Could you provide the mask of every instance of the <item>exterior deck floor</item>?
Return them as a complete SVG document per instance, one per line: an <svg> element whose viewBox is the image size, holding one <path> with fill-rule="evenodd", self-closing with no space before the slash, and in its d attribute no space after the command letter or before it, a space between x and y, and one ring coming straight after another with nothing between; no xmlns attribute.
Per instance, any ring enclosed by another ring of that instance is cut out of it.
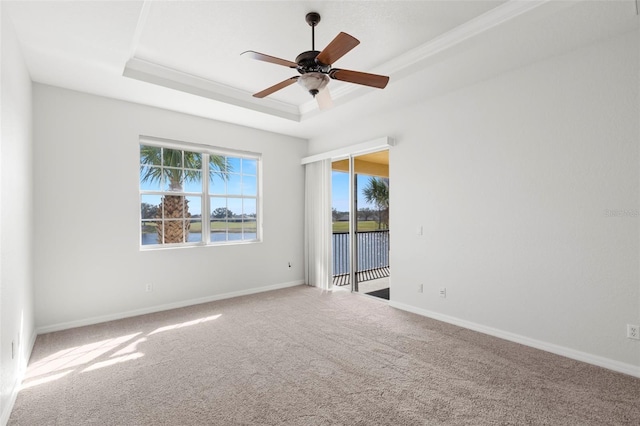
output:
<svg viewBox="0 0 640 426"><path fill-rule="evenodd" d="M358 274L358 281L359 293L366 293L390 287L389 286L389 278L390 272L388 267L378 269L360 272ZM351 286L349 282L349 275L339 275L333 277L334 291L339 290L351 291Z"/></svg>

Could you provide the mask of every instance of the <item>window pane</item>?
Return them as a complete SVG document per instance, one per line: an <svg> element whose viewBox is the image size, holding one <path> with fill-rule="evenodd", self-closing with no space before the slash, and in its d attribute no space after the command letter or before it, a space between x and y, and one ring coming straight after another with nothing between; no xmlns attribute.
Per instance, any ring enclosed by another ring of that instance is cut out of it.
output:
<svg viewBox="0 0 640 426"><path fill-rule="evenodd" d="M141 219L151 219L156 218L159 211L160 199L161 197L158 195L141 195Z"/></svg>
<svg viewBox="0 0 640 426"><path fill-rule="evenodd" d="M245 175L253 175L253 176L257 175L257 160L251 159L242 159L242 173Z"/></svg>
<svg viewBox="0 0 640 426"><path fill-rule="evenodd" d="M243 202L243 212L244 216L249 216L255 218L256 216L256 203L257 205L256 199L244 199Z"/></svg>
<svg viewBox="0 0 640 426"><path fill-rule="evenodd" d="M164 244L172 244L183 243L187 241L188 235L189 221L171 219L162 221L158 224L161 228L164 238Z"/></svg>
<svg viewBox="0 0 640 426"><path fill-rule="evenodd" d="M228 172L235 173L241 173L241 160L240 158L232 157L227 157L227 162Z"/></svg>
<svg viewBox="0 0 640 426"><path fill-rule="evenodd" d="M164 168L164 181L165 179L164 190L168 191L183 192L184 170L180 169L170 168Z"/></svg>
<svg viewBox="0 0 640 426"><path fill-rule="evenodd" d="M241 189L242 191L241 182L241 175L233 173L228 175L227 190L227 194L232 195L241 195Z"/></svg>
<svg viewBox="0 0 640 426"><path fill-rule="evenodd" d="M165 148L163 148L163 165L166 167L183 167L182 156L183 151Z"/></svg>
<svg viewBox="0 0 640 426"><path fill-rule="evenodd" d="M160 186L162 173L162 169L159 167L141 166L140 171L140 190L160 190Z"/></svg>
<svg viewBox="0 0 640 426"><path fill-rule="evenodd" d="M230 198L227 202L229 213L230 218L228 220L228 240L234 240L241 239L242 231L242 199L238 199Z"/></svg>
<svg viewBox="0 0 640 426"><path fill-rule="evenodd" d="M215 172L228 172L228 165L226 157L219 155L215 155L211 154L209 158L209 165L210 171Z"/></svg>
<svg viewBox="0 0 640 426"><path fill-rule="evenodd" d="M175 219L180 218L186 218L187 208L186 197L179 195L166 195L162 197L162 201L163 217Z"/></svg>
<svg viewBox="0 0 640 426"><path fill-rule="evenodd" d="M141 244L144 245L154 244L158 244L159 239L158 238L158 229L156 221L142 221L141 226L142 233L141 234Z"/></svg>
<svg viewBox="0 0 640 426"><path fill-rule="evenodd" d="M251 176L243 175L242 180L242 195L248 195L253 196L257 195L257 179L255 176Z"/></svg>
<svg viewBox="0 0 640 426"><path fill-rule="evenodd" d="M248 240L257 239L257 223L255 219L247 218L249 219L244 219L243 224L243 238L244 240Z"/></svg>
<svg viewBox="0 0 640 426"><path fill-rule="evenodd" d="M201 170L202 168L202 154L195 152L188 151L184 151L184 169Z"/></svg>
<svg viewBox="0 0 640 426"><path fill-rule="evenodd" d="M189 216L185 215L185 217L189 217L193 219L202 217L202 204L201 197L197 196L186 196L187 204L186 203L187 212L191 215Z"/></svg>
<svg viewBox="0 0 640 426"><path fill-rule="evenodd" d="M202 192L202 173L199 169L198 171L192 170L188 170L185 181L183 190L186 192L198 192L198 193Z"/></svg>
<svg viewBox="0 0 640 426"><path fill-rule="evenodd" d="M161 148L152 146L140 145L140 161L141 165L161 165Z"/></svg>
<svg viewBox="0 0 640 426"><path fill-rule="evenodd" d="M241 217L243 213L242 201L244 201L240 198L231 198L227 199L227 209L228 207L230 217Z"/></svg>
<svg viewBox="0 0 640 426"><path fill-rule="evenodd" d="M203 238L202 237L202 223L200 219L196 219L198 220L191 220L190 223L188 238L188 242L202 242Z"/></svg>
<svg viewBox="0 0 640 426"><path fill-rule="evenodd" d="M227 224L226 220L211 220L211 227L210 238L212 242L219 242L227 240Z"/></svg>
<svg viewBox="0 0 640 426"><path fill-rule="evenodd" d="M243 239L243 235L241 231L240 230L236 230L235 232L230 231L228 234L228 241L238 241Z"/></svg>
<svg viewBox="0 0 640 426"><path fill-rule="evenodd" d="M210 198L211 219L225 219L225 221L228 216L227 203L227 198L215 197Z"/></svg>
<svg viewBox="0 0 640 426"><path fill-rule="evenodd" d="M209 183L209 194L217 194L221 195L226 194L226 182L227 174L220 174L216 173L210 176Z"/></svg>

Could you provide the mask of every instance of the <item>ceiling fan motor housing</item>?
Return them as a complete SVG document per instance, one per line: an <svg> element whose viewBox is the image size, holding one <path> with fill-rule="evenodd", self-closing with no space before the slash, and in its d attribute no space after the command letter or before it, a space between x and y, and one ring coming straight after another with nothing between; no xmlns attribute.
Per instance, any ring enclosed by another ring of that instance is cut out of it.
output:
<svg viewBox="0 0 640 426"><path fill-rule="evenodd" d="M327 74L331 68L330 65L326 65L316 62L316 58L320 52L318 51L312 50L301 53L297 56L295 61L298 65L297 69L300 74L303 74L311 72L318 72L322 73Z"/></svg>

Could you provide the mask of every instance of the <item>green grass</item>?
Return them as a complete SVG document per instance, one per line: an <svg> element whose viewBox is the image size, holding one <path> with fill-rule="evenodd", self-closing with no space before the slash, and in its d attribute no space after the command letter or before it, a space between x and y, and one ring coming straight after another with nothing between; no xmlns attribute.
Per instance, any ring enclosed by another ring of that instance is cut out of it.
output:
<svg viewBox="0 0 640 426"><path fill-rule="evenodd" d="M378 230L378 225L376 221L358 221L358 231L362 232ZM341 221L339 222L333 222L333 232L349 232L349 221Z"/></svg>

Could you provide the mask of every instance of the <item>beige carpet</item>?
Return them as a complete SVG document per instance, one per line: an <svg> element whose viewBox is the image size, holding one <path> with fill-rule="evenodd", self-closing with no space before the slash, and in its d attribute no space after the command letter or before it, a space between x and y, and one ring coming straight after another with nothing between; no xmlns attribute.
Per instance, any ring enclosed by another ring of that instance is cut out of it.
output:
<svg viewBox="0 0 640 426"><path fill-rule="evenodd" d="M383 300L342 292L325 294L313 288L302 286L38 336L27 376L10 418L9 425L463 425L640 425L640 379L617 373L390 308Z"/></svg>

